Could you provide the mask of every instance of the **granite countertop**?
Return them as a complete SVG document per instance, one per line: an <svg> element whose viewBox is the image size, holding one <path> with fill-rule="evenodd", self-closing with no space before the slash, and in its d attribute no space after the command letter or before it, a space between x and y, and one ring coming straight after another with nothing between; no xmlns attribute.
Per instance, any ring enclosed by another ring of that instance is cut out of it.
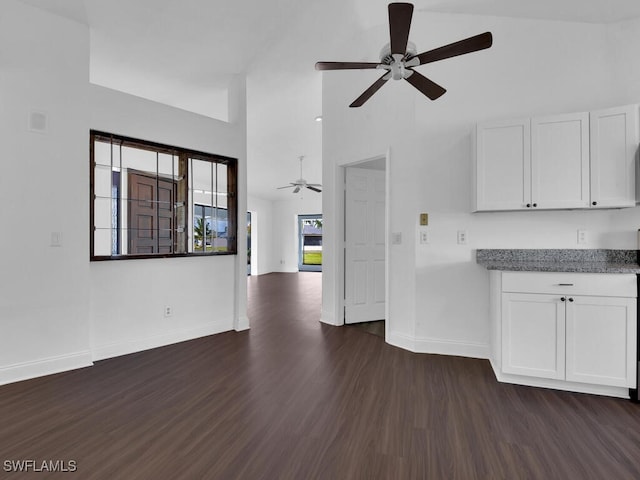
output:
<svg viewBox="0 0 640 480"><path fill-rule="evenodd" d="M625 273L640 274L640 266L638 262L638 250L576 249L478 249L476 253L476 262L489 270L518 271L571 272L596 273Z"/></svg>

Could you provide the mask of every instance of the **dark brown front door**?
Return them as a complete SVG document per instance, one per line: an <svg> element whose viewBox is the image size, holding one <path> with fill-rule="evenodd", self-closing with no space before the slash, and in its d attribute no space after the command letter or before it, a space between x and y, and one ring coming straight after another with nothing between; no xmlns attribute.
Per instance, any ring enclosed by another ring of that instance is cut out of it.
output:
<svg viewBox="0 0 640 480"><path fill-rule="evenodd" d="M174 210L174 205L176 189L176 184L172 181L138 173L129 173L128 180L129 203L128 220L128 245L130 254L164 254L173 252Z"/></svg>

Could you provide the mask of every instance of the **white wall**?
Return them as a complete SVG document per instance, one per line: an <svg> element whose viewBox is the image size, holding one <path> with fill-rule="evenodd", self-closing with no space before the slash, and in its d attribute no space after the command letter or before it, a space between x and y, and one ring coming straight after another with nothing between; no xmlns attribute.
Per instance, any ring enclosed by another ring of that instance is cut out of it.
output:
<svg viewBox="0 0 640 480"><path fill-rule="evenodd" d="M0 135L3 153L3 172L0 178L0 253L0 384L90 364L88 310L89 301L88 202L89 173L88 152L88 113L89 33L87 28L12 0L0 3ZM44 134L27 131L28 117L30 109L46 112L48 119L48 132ZM60 247L51 247L51 232L61 232L62 242Z"/></svg>
<svg viewBox="0 0 640 480"><path fill-rule="evenodd" d="M623 104L631 99L640 99L640 62L638 62L638 51L637 46L640 41L640 18L610 25L607 29L608 39L608 54L614 66L612 73L614 80L611 86L611 93L614 97L615 104Z"/></svg>
<svg viewBox="0 0 640 480"><path fill-rule="evenodd" d="M242 246L246 244L246 229L242 228L244 216L240 214L240 227L238 231L238 256L230 256L94 262L90 264L91 284L91 342L95 360L237 328L239 318L246 324L238 329L249 327L246 318L246 304L238 306L235 301L239 288L246 287L246 251ZM232 124L204 117L92 84L90 88L90 126L94 129L201 151L239 158L239 199L246 196L245 128L242 117ZM173 316L165 318L163 314L165 304L173 308ZM246 212L246 199L238 205L239 212Z"/></svg>
<svg viewBox="0 0 640 480"><path fill-rule="evenodd" d="M229 88L229 124L89 84L89 32L87 27L12 0L0 3L0 134L4 153L3 174L0 178L0 223L3 227L0 243L0 384L92 364L92 360L126 353L225 330L249 328L246 309L246 250L241 248L236 256L89 262L89 132L91 128L238 158L238 211L246 212L246 81L240 75ZM29 132L27 119L31 109L45 113L49 121L46 133ZM172 305L174 317L163 318L163 305ZM238 229L238 245L246 244L246 229ZM52 246L53 231L61 241L61 246Z"/></svg>
<svg viewBox="0 0 640 480"><path fill-rule="evenodd" d="M298 234L298 215L309 214L322 214L322 195L312 191L303 193L302 198L297 194L292 194L292 200L282 200L273 202L273 243L274 247L273 252L275 264L274 271L281 272L298 272L298 248L299 243Z"/></svg>
<svg viewBox="0 0 640 480"><path fill-rule="evenodd" d="M403 233L403 245L390 246L390 334L386 341L412 350L484 357L488 355L488 273L475 264L475 248L576 248L576 229L587 228L590 240L587 248L636 248L637 209L605 211L521 212L471 214L472 196L473 129L476 123L483 120L580 111L640 101L637 68L628 83L615 72L633 57L632 47L625 47L625 54L616 53L620 43L637 43L639 23L614 31L599 25L416 12L410 37L422 51L490 30L495 37L492 49L420 67L419 71L449 90L443 97L432 103L405 82L390 82L361 109L348 109L348 104L378 77L361 72L332 72L323 74L323 96L325 251L323 321L339 324L338 294L340 239L331 238L339 165L390 151L390 231ZM429 212L431 244L417 244L418 213ZM361 48L386 39L385 26L361 33ZM456 231L464 228L469 232L469 245L456 245Z"/></svg>

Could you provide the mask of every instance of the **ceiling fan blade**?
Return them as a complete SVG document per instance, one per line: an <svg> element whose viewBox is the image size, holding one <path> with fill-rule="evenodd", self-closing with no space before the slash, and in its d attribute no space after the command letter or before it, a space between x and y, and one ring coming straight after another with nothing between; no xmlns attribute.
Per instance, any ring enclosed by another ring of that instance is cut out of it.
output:
<svg viewBox="0 0 640 480"><path fill-rule="evenodd" d="M406 52L413 10L413 5L409 3L392 3L388 5L390 33L391 54L399 54L404 56Z"/></svg>
<svg viewBox="0 0 640 480"><path fill-rule="evenodd" d="M321 187L323 186L320 184L307 184L308 186Z"/></svg>
<svg viewBox="0 0 640 480"><path fill-rule="evenodd" d="M316 70L334 70L357 69L374 69L378 67L379 63L371 62L318 62L314 65Z"/></svg>
<svg viewBox="0 0 640 480"><path fill-rule="evenodd" d="M412 69L413 73L405 79L407 81L420 91L426 96L432 100L436 99L443 95L446 91L446 89L432 81L418 72Z"/></svg>
<svg viewBox="0 0 640 480"><path fill-rule="evenodd" d="M293 191L294 194L299 192L301 187L300 186L296 186L296 187Z"/></svg>
<svg viewBox="0 0 640 480"><path fill-rule="evenodd" d="M376 92L387 82L388 78L388 74L386 73L375 82L364 92L355 100L348 106L352 107L352 108L361 106Z"/></svg>
<svg viewBox="0 0 640 480"><path fill-rule="evenodd" d="M279 187L276 188L279 189L291 188L295 186L295 184L291 184L291 185Z"/></svg>
<svg viewBox="0 0 640 480"><path fill-rule="evenodd" d="M486 49L492 46L492 35L489 31L481 34L471 37L419 54L415 58L419 59L420 65L437 61L477 51Z"/></svg>
<svg viewBox="0 0 640 480"><path fill-rule="evenodd" d="M317 188L310 185L308 185L305 187L313 191L317 192L321 192L321 190Z"/></svg>

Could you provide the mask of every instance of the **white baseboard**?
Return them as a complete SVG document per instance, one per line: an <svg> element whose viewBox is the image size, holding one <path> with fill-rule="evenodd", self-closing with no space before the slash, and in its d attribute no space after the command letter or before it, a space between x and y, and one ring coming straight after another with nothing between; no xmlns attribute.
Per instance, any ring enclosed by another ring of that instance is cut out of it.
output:
<svg viewBox="0 0 640 480"><path fill-rule="evenodd" d="M245 316L238 318L237 325L234 327L235 331L242 331L249 330L250 328L250 321L248 317L246 316Z"/></svg>
<svg viewBox="0 0 640 480"><path fill-rule="evenodd" d="M94 361L105 359L138 352L168 345L224 332L234 330L233 321L227 321L225 322L217 322L201 327L173 331L157 335L97 346L93 347L92 354Z"/></svg>
<svg viewBox="0 0 640 480"><path fill-rule="evenodd" d="M338 322L336 318L335 313L330 311L325 310L321 310L321 315L320 322L330 325L335 326L342 326L344 325L344 321L342 321Z"/></svg>
<svg viewBox="0 0 640 480"><path fill-rule="evenodd" d="M93 365L92 359L92 355L90 351L83 351L70 354L36 360L7 366L0 369L0 385L26 380L47 375L59 373L70 370L87 367Z"/></svg>
<svg viewBox="0 0 640 480"><path fill-rule="evenodd" d="M615 387L599 385L578 383L560 380L536 378L519 375L505 374L500 371L493 362L490 362L497 380L502 383L507 383L533 387L547 388L551 389L574 392L607 396L628 399L629 397L629 391L628 387Z"/></svg>
<svg viewBox="0 0 640 480"><path fill-rule="evenodd" d="M386 339L387 343L415 353L422 353L446 355L485 359L489 359L490 349L488 344L452 341L440 339L413 337L403 334L395 332L390 332Z"/></svg>

